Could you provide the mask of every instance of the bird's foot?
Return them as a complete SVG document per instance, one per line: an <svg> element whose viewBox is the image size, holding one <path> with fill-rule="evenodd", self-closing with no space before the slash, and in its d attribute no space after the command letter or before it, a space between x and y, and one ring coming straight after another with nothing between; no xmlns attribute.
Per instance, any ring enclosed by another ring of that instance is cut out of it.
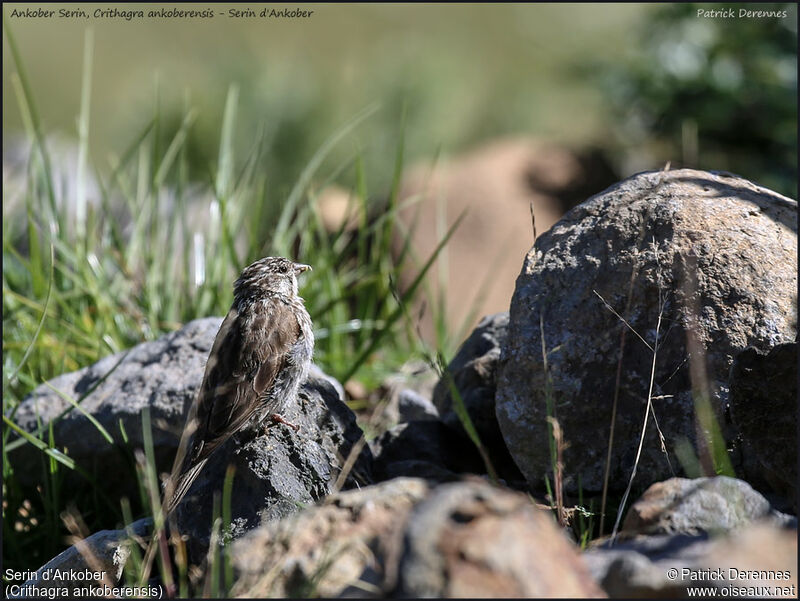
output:
<svg viewBox="0 0 800 601"><path fill-rule="evenodd" d="M283 424L293 428L296 432L299 431L299 426L288 421L280 415L276 413L270 414L270 419L274 422Z"/></svg>

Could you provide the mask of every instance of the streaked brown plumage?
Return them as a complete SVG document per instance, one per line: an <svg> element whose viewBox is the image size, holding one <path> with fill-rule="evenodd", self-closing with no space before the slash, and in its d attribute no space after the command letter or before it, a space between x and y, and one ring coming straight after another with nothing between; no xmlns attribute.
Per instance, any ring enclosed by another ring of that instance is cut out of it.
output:
<svg viewBox="0 0 800 601"><path fill-rule="evenodd" d="M207 361L204 378L188 417L181 446L164 497L169 499L165 507L168 514L178 505L213 452L253 418L262 421L272 413L281 422L279 414L287 408L295 398L300 384L305 380L312 356L314 341L311 321L297 289L297 275L310 268L281 257L266 257L245 268L234 284L234 301L218 332Z"/></svg>

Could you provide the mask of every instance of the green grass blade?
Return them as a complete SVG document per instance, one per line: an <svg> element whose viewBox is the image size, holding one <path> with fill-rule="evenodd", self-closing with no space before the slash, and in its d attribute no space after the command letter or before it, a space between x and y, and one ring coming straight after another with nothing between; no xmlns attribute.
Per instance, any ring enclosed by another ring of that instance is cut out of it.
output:
<svg viewBox="0 0 800 601"><path fill-rule="evenodd" d="M86 28L84 44L84 55L80 110L78 122L78 161L76 179L76 192L75 199L76 207L75 222L76 226L75 233L77 242L84 245L86 241L87 199L86 194L87 166L89 140L89 133L92 65L93 51L93 28Z"/></svg>
<svg viewBox="0 0 800 601"><path fill-rule="evenodd" d="M127 356L130 350L122 354L119 360L104 374L83 393L75 402L79 405L86 398L112 374ZM6 450L12 450L24 444L27 439L20 439L10 442L6 447ZM66 416L70 412L76 408L72 405L50 421L54 423ZM44 430L44 426L40 426L34 433L35 436L40 436Z"/></svg>
<svg viewBox="0 0 800 601"><path fill-rule="evenodd" d="M484 462L489 477L492 483L497 484L499 480L498 476L491 461L486 448L483 444L477 431L465 406L459 391L448 369L443 357L440 353L437 359L441 369L442 375L446 380L450 391L454 410L468 436L478 450Z"/></svg>
<svg viewBox="0 0 800 601"><path fill-rule="evenodd" d="M192 108L185 116L178 130L171 141L160 162L154 177L154 184L157 188L163 186L169 172L172 167L179 152L184 146L190 130L199 112Z"/></svg>
<svg viewBox="0 0 800 601"><path fill-rule="evenodd" d="M48 446L46 443L24 430L4 415L3 420L6 425L17 433L31 444L42 451L51 459L63 464L70 469L75 469L76 465L74 461L62 452Z"/></svg>
<svg viewBox="0 0 800 601"><path fill-rule="evenodd" d="M53 215L57 215L54 187L53 187L51 163L46 147L42 130L41 121L34 99L33 93L27 78L26 71L21 60L21 56L5 12L3 12L3 24L8 44L12 55L24 96L24 101L26 106L25 111L29 116L44 166L45 183L48 197Z"/></svg>
<svg viewBox="0 0 800 601"><path fill-rule="evenodd" d="M294 215L303 193L307 188L314 174L319 168L324 160L337 143L364 121L375 113L378 109L377 105L371 105L357 114L329 137L319 148L309 161L301 173L283 208L275 230L279 235L289 229L290 221ZM288 246L279 250L287 254Z"/></svg>
<svg viewBox="0 0 800 601"><path fill-rule="evenodd" d="M50 244L50 268L49 273L47 294L39 323L35 331L30 343L27 348L15 370L8 379L9 382L13 382L29 357L36 344L49 309L54 277L54 265L55 261L53 244Z"/></svg>
<svg viewBox="0 0 800 601"><path fill-rule="evenodd" d="M223 116L220 145L218 159L218 170L215 187L217 198L227 198L230 193L234 165L233 136L235 125L238 100L238 89L237 85L231 85L228 91Z"/></svg>
<svg viewBox="0 0 800 601"><path fill-rule="evenodd" d="M114 439L108 432L96 419L96 418L84 409L80 404L65 393L56 388L49 382L45 382L46 386L58 394L62 398L68 402L72 407L80 412L83 416L87 418L108 443L113 444Z"/></svg>

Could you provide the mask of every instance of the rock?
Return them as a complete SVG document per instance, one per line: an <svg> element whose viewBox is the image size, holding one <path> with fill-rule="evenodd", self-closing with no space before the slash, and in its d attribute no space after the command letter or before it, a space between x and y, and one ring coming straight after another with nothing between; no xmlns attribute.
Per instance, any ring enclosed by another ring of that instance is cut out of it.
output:
<svg viewBox="0 0 800 601"><path fill-rule="evenodd" d="M649 388L653 354L604 304L604 300L652 347L660 314L661 325L654 379L654 409L674 466L675 442L687 437L708 467L705 434L697 438L691 370L700 389L706 380L711 405L727 442L735 438L736 431L726 419L728 374L734 356L749 345L763 350L796 337L797 239L797 203L736 176L689 170L637 174L576 207L537 241L527 256L517 282L511 306L507 346L503 348L499 370L496 407L499 424L510 453L532 487L552 472L546 416L549 396L568 445L564 455L567 491L577 493L579 476L583 492L601 491L620 353L620 332L627 334L621 364L615 436L611 459L610 489L620 491L626 486L635 457ZM640 484L646 485L672 475L651 421L638 469Z"/></svg>
<svg viewBox="0 0 800 601"><path fill-rule="evenodd" d="M154 453L158 472L168 472L171 468L188 410L202 379L206 360L222 319L215 317L192 321L179 330L105 358L86 368L59 376L35 389L20 405L14 417L15 422L28 432L36 431L38 417L45 426L52 421L57 448L66 447L68 455L88 473L95 474L108 494L138 498L139 493L132 465L116 446L124 446L120 423L124 429L131 448L143 448L142 413L147 407L150 411ZM29 487L39 484L42 453L27 443L9 454L18 480ZM85 395L80 407L95 418L113 438L115 444L109 444L82 412L73 408L56 390L77 401ZM66 471L71 486L86 487L86 482ZM69 409L65 417L57 417Z"/></svg>
<svg viewBox="0 0 800 601"><path fill-rule="evenodd" d="M86 586L93 590L117 587L122 579L124 567L130 555L130 550L125 542L132 536L148 538L152 529L152 519L146 518L135 522L125 529L100 531L71 546L39 569L33 577L22 585L22 594L9 596L53 598L45 589L54 588L60 591L58 596L88 598L98 596L85 591ZM115 596L110 594L103 594L99 597ZM148 593L147 596L157 596L157 589L155 594Z"/></svg>
<svg viewBox="0 0 800 601"><path fill-rule="evenodd" d="M797 508L797 404L798 354L796 341L775 346L766 354L759 353L756 348L747 348L736 356L730 371L730 414L732 422L740 434L744 455L754 455L755 462L745 464L748 479L754 479L759 476L764 477L774 490L783 495L792 507Z"/></svg>
<svg viewBox="0 0 800 601"><path fill-rule="evenodd" d="M689 578L669 578L670 570L677 570L679 575L685 570L698 569L700 560L709 551L710 543L708 535L695 536L683 535L660 535L656 536L639 536L619 542L612 547L607 544L598 545L583 553L583 559L593 577L611 598L678 598L687 596L686 587L695 584L704 585Z"/></svg>
<svg viewBox="0 0 800 601"><path fill-rule="evenodd" d="M574 547L547 513L536 508L526 495L494 487L478 479L464 482L441 484L411 511L405 536L405 546L399 568L399 597L470 597L477 598L500 597L603 597L602 592L590 576Z"/></svg>
<svg viewBox="0 0 800 601"><path fill-rule="evenodd" d="M647 536L639 535L610 547L608 541L595 546L583 554L583 558L591 573L611 598L684 598L695 596L688 593L688 587L705 587L725 596L759 597L772 596L796 596L797 529L783 529L765 524L758 524L713 540L706 533L694 536L682 534ZM775 587L786 588L785 594L776 592ZM739 589L736 593L731 592L734 586ZM771 592L763 587L771 587Z"/></svg>
<svg viewBox="0 0 800 601"><path fill-rule="evenodd" d="M327 381L334 389L339 398L343 403L346 399L345 392L343 385L335 378L327 374L316 365L312 363L309 370L309 379L313 381L313 379L322 379Z"/></svg>
<svg viewBox="0 0 800 601"><path fill-rule="evenodd" d="M790 518L774 510L765 498L744 481L724 476L692 479L674 478L651 485L641 498L631 506L623 524L622 534L693 534L704 533L715 534L738 529L757 521L766 520L780 525L789 522Z"/></svg>
<svg viewBox="0 0 800 601"><path fill-rule="evenodd" d="M435 420L439 418L438 411L431 401L434 387L438 379L438 374L428 363L417 360L409 360L398 371L385 378L381 385L381 392L388 401L383 410L383 417L381 421L384 428L400 423L419 420Z"/></svg>
<svg viewBox="0 0 800 601"><path fill-rule="evenodd" d="M519 137L494 140L445 162L439 159L411 167L403 176L398 199L400 203L418 199L398 213L398 218L411 232L412 249L423 261L429 257L447 230L466 209L466 216L445 248L446 264L437 259L426 277L433 298L439 298L441 279L445 284L445 306L441 308L449 332L469 332L479 316L508 310L519 263L532 242L531 205L535 212L537 233L545 232L566 210L617 180L608 163L598 151L575 151L536 139ZM436 342L432 310L428 306L421 318L420 330L426 341ZM401 277L401 284L408 285L418 273L411 263ZM393 243L393 253L401 253L406 239L399 236ZM420 298L411 312L419 316L424 301Z"/></svg>
<svg viewBox="0 0 800 601"><path fill-rule="evenodd" d="M331 495L323 504L311 507L277 522L268 522L233 543L231 554L237 577L235 586L231 593L234 597L309 597L313 593L318 597L356 596L379 597L381 591L393 588L407 515L412 506L426 495L430 487L421 479L396 479L381 484Z"/></svg>
<svg viewBox="0 0 800 601"><path fill-rule="evenodd" d="M501 348L507 340L508 312L484 317L476 328L464 342L446 369L456 387L466 410L482 442L486 447L496 468L509 478L517 480L521 478L504 442L497 420L495 405L497 366L500 358ZM433 401L446 425L461 433L465 433L461 420L453 408L453 400L448 377L442 377L434 389Z"/></svg>
<svg viewBox="0 0 800 601"><path fill-rule="evenodd" d="M216 510L221 511L221 493L229 465L234 467L230 505L231 527L224 532L222 542L226 543L241 536L264 521L277 520L321 499L338 487L345 488L370 482L371 458L369 448L361 443L362 433L356 423L354 414L348 409L327 377L316 377L313 372L299 390L299 401L281 415L299 428L298 432L284 424L270 425L264 433L253 422L235 435L213 455L173 514L178 530L185 538L190 562L200 566L207 555ZM125 531L103 532L88 539L94 545L107 545L99 550L103 552L124 537ZM74 548L67 551L54 560L75 562ZM345 464L351 456L351 452L356 453L346 475L340 478Z"/></svg>
<svg viewBox="0 0 800 601"><path fill-rule="evenodd" d="M188 546L192 560L199 564L207 553L214 516L212 499L221 493L229 465L235 469L230 504L232 527L224 536L226 540L237 538L263 521L278 520L327 496L333 489L351 452L357 453L353 469L340 484L344 489L371 481L371 452L366 444L353 450L363 435L353 415L328 380L310 375L299 391L299 402L281 414L286 420L299 427L298 432L284 424L270 424L262 431L253 423L229 440L213 455L175 511L177 525L180 532L189 537Z"/></svg>
<svg viewBox="0 0 800 601"><path fill-rule="evenodd" d="M307 508L278 522L266 523L233 544L232 557L237 579L232 594L236 597L262 597L312 596L331 597L510 596L561 596L594 597L603 595L588 574L573 546L567 541L547 513L537 509L525 495L497 488L479 480L441 485L432 490L423 480L399 478L382 484L332 495L323 504Z"/></svg>
<svg viewBox="0 0 800 601"><path fill-rule="evenodd" d="M583 555L593 575L609 596L650 598L687 597L687 586L724 588L734 586L750 586L731 570L778 569L785 570L786 556L796 558L796 519L776 512L766 499L741 480L721 476L713 478L684 479L676 478L652 485L629 510L617 543L612 546L606 541L597 543ZM761 581L761 585L775 586L786 583ZM678 577L670 577L670 570L677 570ZM792 550L789 539L795 544Z"/></svg>
<svg viewBox="0 0 800 601"><path fill-rule="evenodd" d="M402 423L413 421L423 421L438 420L439 416L436 408L430 400L410 389L402 389L398 394L397 402L398 408L398 421Z"/></svg>
<svg viewBox="0 0 800 601"><path fill-rule="evenodd" d="M432 478L438 480L450 480L463 473L485 473L486 469L477 450L469 439L465 436L455 433L438 421L413 421L396 426L370 442L370 447L374 456L373 473L376 482L402 476L412 476Z"/></svg>
<svg viewBox="0 0 800 601"><path fill-rule="evenodd" d="M501 348L506 341L509 315L505 312L483 317L476 328L462 344L447 368L453 382L458 390L464 405L481 438L501 437L495 413L496 369L499 361ZM462 429L461 421L453 409L453 401L448 379L441 378L434 389L433 402L445 423L456 429Z"/></svg>
<svg viewBox="0 0 800 601"><path fill-rule="evenodd" d="M205 363L222 319L211 317L192 321L179 330L103 359L84 369L57 377L32 392L20 405L14 420L30 433L36 429L37 414L45 425L53 419L56 446L67 448L68 456L102 483L109 497L119 496L138 497L137 477L118 446L143 449L142 410L150 408L154 452L158 473L170 472L188 411L203 377ZM296 457L295 462L312 461L320 470L329 457L350 447L361 434L353 414L344 404L342 385L313 365L303 389L304 406L300 414L305 428L304 449L311 453L319 451L315 459ZM26 443L11 453L12 464L21 482L30 486L37 485L41 452ZM62 418L57 417L71 405L52 389L57 389L75 399L87 394L80 407L97 420L114 439L115 444L109 444L82 412L73 409ZM84 481L67 472L70 485L87 486ZM125 445L120 429L121 421L128 439ZM324 452L313 446L322 445ZM272 429L277 436L281 429Z"/></svg>
<svg viewBox="0 0 800 601"><path fill-rule="evenodd" d="M759 587L760 591L745 593L741 596L773 596L778 597L797 596L797 528L778 528L765 524L758 524L746 528L726 538L714 541L703 563L710 569L720 571L724 578L721 586L752 587ZM779 586L790 591L779 593L775 590L767 594L764 590L764 586L775 587ZM774 573L775 577L771 577L770 572Z"/></svg>

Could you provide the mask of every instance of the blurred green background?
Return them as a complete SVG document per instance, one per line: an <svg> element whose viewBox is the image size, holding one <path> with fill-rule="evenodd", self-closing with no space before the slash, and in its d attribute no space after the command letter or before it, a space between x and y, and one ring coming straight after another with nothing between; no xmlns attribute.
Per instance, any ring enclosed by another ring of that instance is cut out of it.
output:
<svg viewBox="0 0 800 601"><path fill-rule="evenodd" d="M607 140L613 131L602 90L575 70L582 62L602 55L615 64L637 47L637 31L654 10L645 6L544 5L319 5L303 5L314 12L310 19L257 19L125 20L10 19L47 128L73 134L79 108L84 31L91 25L95 42L90 143L92 157L101 163L110 150L119 153L151 115L157 90L165 120L164 139L178 127L186 102L201 109L189 141L195 177L202 178L216 157L222 109L229 85L237 82L240 92L239 149L244 151L252 144L255 127L264 123L270 148L268 171L275 193L284 195L314 151L330 133L362 109L377 102L381 110L350 140L366 149L367 171L380 187L391 173L391 160L403 105L407 111L407 158L450 152L503 133L524 132L576 143ZM20 126L20 113L10 93L11 55L4 53L4 73L4 145ZM218 12L247 5L213 5ZM154 5L116 5L129 11Z"/></svg>
<svg viewBox="0 0 800 601"><path fill-rule="evenodd" d="M204 178L216 156L222 107L230 83L238 83L240 92L237 144L243 152L251 146L256 126L265 125L271 158L265 168L276 193L284 194L312 153L329 134L363 108L377 102L380 109L350 141L366 150L369 174L378 188L386 184L392 165L382 157L392 153L402 106L407 106L406 137L407 159L455 151L504 133L528 133L572 145L597 144L613 157L621 174L659 167L666 161L709 169L727 169L796 197L796 6L760 3L758 10L787 10L787 18L697 18L697 8L718 8L722 5L585 4L495 5L303 5L314 14L308 19L237 19L219 15L212 19L10 19L47 130L74 134L81 93L81 72L85 28L93 27L95 48L91 98L90 153L100 166L111 152L120 153L159 102L164 115L163 137L169 139L188 103L201 109L189 140L194 178ZM20 130L20 112L8 81L14 71L11 54L4 52L4 148ZM75 5L91 12L97 8L146 9L159 5ZM217 12L249 5L230 5L212 5ZM5 16L17 5L5 4Z"/></svg>

